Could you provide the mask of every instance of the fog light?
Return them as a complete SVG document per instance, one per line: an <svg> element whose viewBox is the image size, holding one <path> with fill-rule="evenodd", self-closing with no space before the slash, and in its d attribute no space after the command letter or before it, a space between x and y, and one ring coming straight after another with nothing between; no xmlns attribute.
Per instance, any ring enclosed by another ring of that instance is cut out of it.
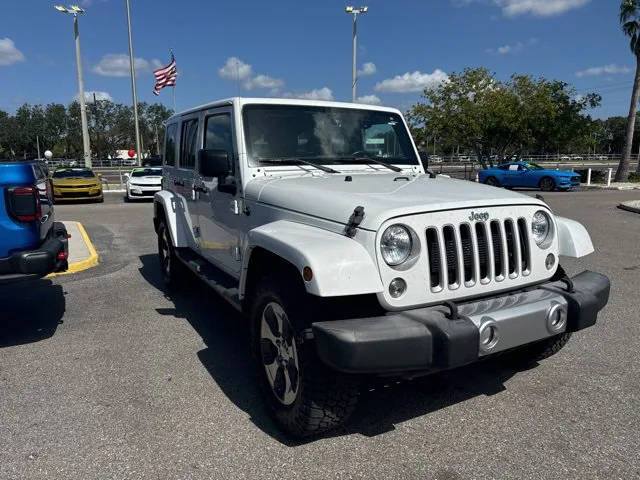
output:
<svg viewBox="0 0 640 480"><path fill-rule="evenodd" d="M498 328L494 321L491 320L486 322L480 327L479 334L480 349L485 352L487 352L495 347L498 342L499 338Z"/></svg>
<svg viewBox="0 0 640 480"><path fill-rule="evenodd" d="M555 258L554 254L550 254L552 253L548 254L545 261L545 265L547 269L547 270L551 270L554 267L555 263Z"/></svg>
<svg viewBox="0 0 640 480"><path fill-rule="evenodd" d="M406 282L401 278L395 278L390 282L389 287L389 292L392 298L398 298L404 294L406 290L407 286Z"/></svg>
<svg viewBox="0 0 640 480"><path fill-rule="evenodd" d="M554 334L564 330L567 320L567 312L565 308L560 304L554 302L553 304L547 313L547 327L550 333Z"/></svg>

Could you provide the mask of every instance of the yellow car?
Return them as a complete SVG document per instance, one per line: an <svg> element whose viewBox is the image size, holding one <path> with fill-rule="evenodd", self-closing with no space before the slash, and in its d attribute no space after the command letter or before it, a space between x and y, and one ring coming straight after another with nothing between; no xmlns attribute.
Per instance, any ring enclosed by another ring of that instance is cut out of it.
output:
<svg viewBox="0 0 640 480"><path fill-rule="evenodd" d="M67 200L91 200L99 202L103 202L104 200L102 184L100 175L95 174L90 168L59 168L54 171L52 177L52 184L54 201Z"/></svg>

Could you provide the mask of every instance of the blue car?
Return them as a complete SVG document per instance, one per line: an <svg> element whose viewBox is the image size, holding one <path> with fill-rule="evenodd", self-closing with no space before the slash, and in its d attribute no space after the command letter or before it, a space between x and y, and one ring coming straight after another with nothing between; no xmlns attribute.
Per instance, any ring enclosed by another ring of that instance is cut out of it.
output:
<svg viewBox="0 0 640 480"><path fill-rule="evenodd" d="M50 180L44 167L36 162L0 162L0 285L17 281L40 278L50 273L64 271L68 268L68 247L67 232L63 224L54 221L54 210Z"/></svg>
<svg viewBox="0 0 640 480"><path fill-rule="evenodd" d="M554 170L544 168L536 164L527 162L511 162L492 168L479 171L478 176L479 182L494 186L505 187L515 187L538 188L544 191L562 190L566 190L580 186L580 175L570 171Z"/></svg>

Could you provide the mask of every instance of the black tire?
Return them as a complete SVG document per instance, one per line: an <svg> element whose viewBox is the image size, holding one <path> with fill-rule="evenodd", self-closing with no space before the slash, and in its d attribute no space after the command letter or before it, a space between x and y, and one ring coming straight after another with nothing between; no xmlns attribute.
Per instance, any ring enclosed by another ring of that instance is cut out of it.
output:
<svg viewBox="0 0 640 480"><path fill-rule="evenodd" d="M568 342L572 335L571 332L558 334L554 336L519 348L514 350L507 355L507 358L520 364L529 365L546 359L558 353Z"/></svg>
<svg viewBox="0 0 640 480"><path fill-rule="evenodd" d="M318 435L343 424L355 408L359 391L355 378L342 375L323 364L317 355L313 341L307 338L313 316L313 300L305 291L301 281L293 276L298 273L293 269L293 275L273 275L265 276L258 284L253 295L254 300L250 309L253 354L259 383L264 397L280 429L291 436L299 438ZM281 345L295 344L293 363L290 356L283 362L279 347L263 337L261 331L263 314L267 319L267 312L275 305L281 307L291 331L283 328L281 337ZM268 364L277 370L272 386L267 373ZM276 385L279 374L280 384ZM287 393L289 403L285 403Z"/></svg>
<svg viewBox="0 0 640 480"><path fill-rule="evenodd" d="M497 187L501 186L497 178L493 176L491 176L487 178L484 183L487 185Z"/></svg>
<svg viewBox="0 0 640 480"><path fill-rule="evenodd" d="M158 251L160 266L163 280L167 288L174 289L183 284L186 276L186 268L176 256L174 247L172 244L171 237L166 225L165 220L161 220L158 225L157 233L158 241Z"/></svg>
<svg viewBox="0 0 640 480"><path fill-rule="evenodd" d="M550 177L544 177L540 180L539 184L539 188L543 191L548 192L555 190L556 186L555 181Z"/></svg>

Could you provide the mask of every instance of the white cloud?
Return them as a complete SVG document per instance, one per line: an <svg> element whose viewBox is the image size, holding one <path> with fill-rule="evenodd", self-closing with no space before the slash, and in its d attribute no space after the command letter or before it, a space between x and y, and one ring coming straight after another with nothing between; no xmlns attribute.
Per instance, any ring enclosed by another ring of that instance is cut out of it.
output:
<svg viewBox="0 0 640 480"><path fill-rule="evenodd" d="M538 16L550 16L562 14L572 9L583 7L592 0L490 0L494 5L501 8L504 15L509 17L513 17L524 14L530 14ZM455 5L464 6L479 0L453 0Z"/></svg>
<svg viewBox="0 0 640 480"><path fill-rule="evenodd" d="M236 57L229 57L226 61L224 66L219 69L218 72L221 77L230 80L245 80L251 77L253 73L251 65L247 64L238 58Z"/></svg>
<svg viewBox="0 0 640 480"><path fill-rule="evenodd" d="M487 53L503 55L512 54L518 53L525 49L525 47L537 44L540 41L536 38L530 38L526 44L520 41L514 44L510 44L504 45L494 49L492 48L486 49Z"/></svg>
<svg viewBox="0 0 640 480"><path fill-rule="evenodd" d="M229 57L224 64L218 71L219 76L228 80L241 82L243 87L248 90L256 88L268 88L274 90L281 88L284 84L283 80L275 78L262 74L254 75L253 70L251 65L246 63L237 57Z"/></svg>
<svg viewBox="0 0 640 480"><path fill-rule="evenodd" d="M409 72L402 75L398 75L390 79L386 79L380 82L375 85L375 90L381 92L407 93L408 92L419 92L429 87L435 87L448 79L448 75L440 69L436 69L433 73L423 73L419 71Z"/></svg>
<svg viewBox="0 0 640 480"><path fill-rule="evenodd" d="M375 64L371 62L368 62L363 64L361 69L357 71L358 76L367 76L375 74L377 70L377 68Z"/></svg>
<svg viewBox="0 0 640 480"><path fill-rule="evenodd" d="M285 83L280 79L274 78L269 76L260 74L256 76L245 81L244 85L246 89L261 88L268 88L276 90L282 87Z"/></svg>
<svg viewBox="0 0 640 480"><path fill-rule="evenodd" d="M334 99L332 90L326 86L322 88L316 89L306 92L299 92L297 93L287 92L282 95L286 98L291 98L313 100L324 100L329 101Z"/></svg>
<svg viewBox="0 0 640 480"><path fill-rule="evenodd" d="M576 76L580 77L591 76L597 76L605 74L626 74L631 72L630 68L623 66L619 66L615 64L606 65L597 67L591 67L581 71L576 72Z"/></svg>
<svg viewBox="0 0 640 480"><path fill-rule="evenodd" d="M113 101L112 96L108 92L102 91L85 91L84 94L85 98L85 102L89 103L93 103L94 98L94 94L97 101L105 100L109 101ZM79 93L74 98L76 101L79 100Z"/></svg>
<svg viewBox="0 0 640 480"><path fill-rule="evenodd" d="M16 47L13 41L9 38L0 38L0 66L6 66L11 65L18 62L24 61L25 58L22 52L18 49Z"/></svg>
<svg viewBox="0 0 640 480"><path fill-rule="evenodd" d="M382 103L381 99L377 96L373 94L369 95L362 96L357 98L356 102L358 103L374 105L381 105Z"/></svg>
<svg viewBox="0 0 640 480"><path fill-rule="evenodd" d="M128 54L107 54L92 68L92 72L98 75L113 77L125 77L130 75L130 63ZM159 60L155 59L150 61L142 58L134 58L134 64L137 74L145 74L150 73L155 69L163 65Z"/></svg>

